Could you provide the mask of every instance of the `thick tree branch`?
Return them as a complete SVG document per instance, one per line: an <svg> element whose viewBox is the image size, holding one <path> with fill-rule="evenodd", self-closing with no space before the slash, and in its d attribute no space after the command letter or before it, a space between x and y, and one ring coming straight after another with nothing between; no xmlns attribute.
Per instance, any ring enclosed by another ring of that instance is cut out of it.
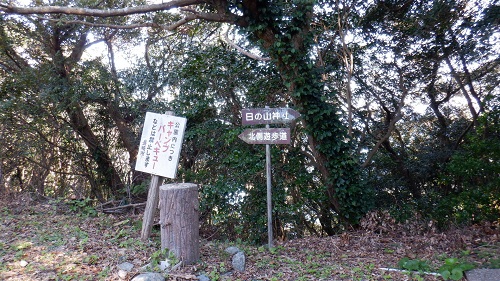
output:
<svg viewBox="0 0 500 281"><path fill-rule="evenodd" d="M189 6L197 4L202 4L206 2L201 0L175 0L160 4L143 5L135 7L111 9L104 10L102 9L71 7L61 6L18 7L6 4L0 4L0 12L7 14L32 15L49 14L60 14L97 17L105 18L110 17L124 16L136 14L143 14L151 12L165 11L178 8L185 13L184 18L166 25L162 25L152 22L148 23L116 24L98 23L88 22L84 20L67 20L44 18L41 19L52 21L63 22L66 24L76 24L94 27L102 27L114 29L131 29L148 27L151 28L157 28L172 31L189 22L197 19L214 22L223 22L234 23L238 22L239 26L244 20L234 14L219 11L218 13L206 13L197 11Z"/></svg>
<svg viewBox="0 0 500 281"><path fill-rule="evenodd" d="M171 26L164 26L154 23L135 23L123 25L118 24L98 23L94 23L82 20L65 20L57 19L42 17L38 17L38 19L43 20L57 22L62 22L65 24L69 24L86 26L91 27L100 27L112 29L121 29L126 30L124 29L150 28L157 28L159 29L172 30L176 28L168 28Z"/></svg>
<svg viewBox="0 0 500 281"><path fill-rule="evenodd" d="M450 59L448 58L450 57L446 57L445 60L450 70L453 77L456 81L460 88L465 98L474 122L478 122L477 121L479 115L475 108L471 98L470 97L460 76L456 71L452 64Z"/></svg>
<svg viewBox="0 0 500 281"><path fill-rule="evenodd" d="M144 5L133 7L122 8L114 9L98 9L74 7L62 6L50 6L28 7L20 7L9 4L1 3L0 6L0 12L7 14L66 14L83 16L102 17L108 17L125 16L135 14L142 14L152 12L170 10L176 8L186 7L192 5L202 4L206 2L202 0L174 0L159 4Z"/></svg>

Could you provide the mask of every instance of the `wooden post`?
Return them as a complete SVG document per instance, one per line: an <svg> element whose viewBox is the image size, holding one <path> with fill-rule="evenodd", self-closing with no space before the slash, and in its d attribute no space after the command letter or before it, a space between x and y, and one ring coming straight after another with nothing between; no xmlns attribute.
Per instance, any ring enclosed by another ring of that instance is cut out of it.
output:
<svg viewBox="0 0 500 281"><path fill-rule="evenodd" d="M159 198L158 193L159 195L159 187L163 180L161 176L152 175L152 176L148 192L147 202L143 216L141 235L141 241L147 241L151 233L155 215L158 208Z"/></svg>
<svg viewBox="0 0 500 281"><path fill-rule="evenodd" d="M147 201L143 217L141 235L141 240L146 242L149 238L151 233L155 215L158 209L159 195L159 187L164 178L156 175L152 175L152 176L149 188L148 193ZM164 115L174 115L174 111L167 111Z"/></svg>
<svg viewBox="0 0 500 281"><path fill-rule="evenodd" d="M174 183L160 186L160 214L161 236L161 249L168 249L174 253L176 257L182 261L184 265L192 264L198 261L200 256L199 243L199 212L198 185L191 183Z"/></svg>

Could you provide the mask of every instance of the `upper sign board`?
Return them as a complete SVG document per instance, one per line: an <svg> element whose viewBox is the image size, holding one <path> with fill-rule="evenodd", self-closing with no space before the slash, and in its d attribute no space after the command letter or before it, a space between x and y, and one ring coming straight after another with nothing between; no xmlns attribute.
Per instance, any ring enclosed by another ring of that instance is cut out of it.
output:
<svg viewBox="0 0 500 281"><path fill-rule="evenodd" d="M184 133L186 125L186 118L179 117L168 115L147 112L142 132L140 145L136 163L135 170L144 172L164 177L175 178L177 171L180 152L182 145Z"/></svg>
<svg viewBox="0 0 500 281"><path fill-rule="evenodd" d="M289 123L300 116L300 113L290 108L252 108L250 109L242 109L242 125L272 124L277 123Z"/></svg>

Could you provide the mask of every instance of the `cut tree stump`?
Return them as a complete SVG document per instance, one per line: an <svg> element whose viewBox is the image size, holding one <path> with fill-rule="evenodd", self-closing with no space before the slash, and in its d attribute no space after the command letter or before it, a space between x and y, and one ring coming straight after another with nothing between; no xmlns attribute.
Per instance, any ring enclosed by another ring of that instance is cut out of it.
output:
<svg viewBox="0 0 500 281"><path fill-rule="evenodd" d="M193 264L199 260L200 253L199 246L199 212L198 189L198 185L190 183L176 183L172 184L162 185L159 190L160 204L161 245L162 250L167 249L173 252L178 259L182 261L184 265Z"/></svg>

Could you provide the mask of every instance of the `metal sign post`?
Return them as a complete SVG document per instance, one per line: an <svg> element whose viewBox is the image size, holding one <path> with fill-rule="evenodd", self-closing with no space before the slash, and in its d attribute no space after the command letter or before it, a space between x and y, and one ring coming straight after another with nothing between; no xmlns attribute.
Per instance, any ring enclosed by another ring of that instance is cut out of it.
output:
<svg viewBox="0 0 500 281"><path fill-rule="evenodd" d="M266 144L266 166L267 188L267 211L268 219L267 217L268 231L268 248L272 248L273 246L273 240L272 217L272 181L271 175L272 177L271 170L271 159L270 144ZM266 125L266 128L269 128L269 125Z"/></svg>
<svg viewBox="0 0 500 281"><path fill-rule="evenodd" d="M265 108L243 109L242 112L242 125L247 125L266 124L266 128L258 129L247 129L237 137L249 144L266 144L266 166L267 188L267 213L268 235L268 247L272 249L273 245L272 212L272 190L271 155L270 144L290 144L291 140L290 135L290 128L270 128L268 124L283 123L289 123L301 116L298 112L290 108L269 108L267 105Z"/></svg>

